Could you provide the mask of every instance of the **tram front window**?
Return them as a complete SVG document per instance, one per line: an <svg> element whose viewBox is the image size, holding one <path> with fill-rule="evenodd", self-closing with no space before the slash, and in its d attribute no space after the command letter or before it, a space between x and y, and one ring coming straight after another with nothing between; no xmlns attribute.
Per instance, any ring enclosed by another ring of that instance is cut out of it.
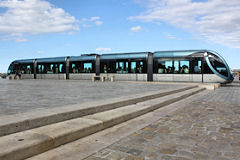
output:
<svg viewBox="0 0 240 160"><path fill-rule="evenodd" d="M228 73L227 68L221 59L215 55L211 54L209 54L209 60L214 69L219 73L224 76L228 77Z"/></svg>
<svg viewBox="0 0 240 160"><path fill-rule="evenodd" d="M8 69L8 74L10 74L14 73L14 66L15 65L11 64Z"/></svg>

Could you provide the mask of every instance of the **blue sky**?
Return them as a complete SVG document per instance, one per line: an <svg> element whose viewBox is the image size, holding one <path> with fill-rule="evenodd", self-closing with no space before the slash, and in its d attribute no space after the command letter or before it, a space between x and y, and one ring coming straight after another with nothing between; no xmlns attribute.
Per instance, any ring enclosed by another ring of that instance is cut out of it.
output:
<svg viewBox="0 0 240 160"><path fill-rule="evenodd" d="M194 49L206 49L213 50L221 54L226 60L231 68L240 68L240 0L234 0L229 1L223 0L196 0L194 1L188 0L87 0L9 0L0 0L0 72L6 72L11 61L18 59L49 57L79 55L89 53L98 53L102 54L107 53L146 51L169 50Z"/></svg>

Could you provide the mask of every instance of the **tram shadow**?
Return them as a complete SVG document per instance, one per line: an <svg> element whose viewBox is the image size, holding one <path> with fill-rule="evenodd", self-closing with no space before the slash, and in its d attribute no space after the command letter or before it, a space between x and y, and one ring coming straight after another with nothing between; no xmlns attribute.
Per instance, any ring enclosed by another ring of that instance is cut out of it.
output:
<svg viewBox="0 0 240 160"><path fill-rule="evenodd" d="M240 82L233 82L229 84L222 84L221 87L240 87Z"/></svg>

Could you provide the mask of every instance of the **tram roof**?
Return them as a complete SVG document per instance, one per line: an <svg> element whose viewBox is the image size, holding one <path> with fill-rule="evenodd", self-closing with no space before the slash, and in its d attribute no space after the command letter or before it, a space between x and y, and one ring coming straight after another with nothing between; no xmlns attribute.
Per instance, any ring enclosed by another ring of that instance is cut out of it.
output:
<svg viewBox="0 0 240 160"><path fill-rule="evenodd" d="M16 60L12 62L14 63L19 63L24 64L33 63L35 59L24 59L20 60Z"/></svg>
<svg viewBox="0 0 240 160"><path fill-rule="evenodd" d="M61 62L65 62L67 57L52 57L50 58L41 58L37 59L37 62L40 63L48 63Z"/></svg>
<svg viewBox="0 0 240 160"><path fill-rule="evenodd" d="M71 62L74 61L92 61L96 60L96 56L98 55L95 54L93 55L88 55L74 56L70 56L70 60Z"/></svg>
<svg viewBox="0 0 240 160"><path fill-rule="evenodd" d="M101 60L120 59L143 59L147 58L148 53L151 53L149 52L134 52L130 53L119 53L103 54L99 56L101 56ZM169 57L167 58L176 57L183 57L188 56L192 54L201 52L205 52L208 50L173 50L171 51L157 51L153 52L154 59L155 58L160 58ZM92 61L96 60L96 58L97 54L89 54L85 55L75 56L70 56L70 61ZM40 63L48 63L61 62L65 62L67 57L66 56L64 57L59 57L41 58L37 58L37 62ZM21 60L15 60L14 63L18 63L25 64L33 63L35 59L23 59Z"/></svg>
<svg viewBox="0 0 240 160"><path fill-rule="evenodd" d="M201 52L205 52L208 50L174 50L172 51L155 51L154 54L154 58L170 57L183 57L188 56L192 54Z"/></svg>
<svg viewBox="0 0 240 160"><path fill-rule="evenodd" d="M134 52L130 53L119 53L103 54L101 56L101 60L117 59L143 59L147 58L147 56L149 52Z"/></svg>

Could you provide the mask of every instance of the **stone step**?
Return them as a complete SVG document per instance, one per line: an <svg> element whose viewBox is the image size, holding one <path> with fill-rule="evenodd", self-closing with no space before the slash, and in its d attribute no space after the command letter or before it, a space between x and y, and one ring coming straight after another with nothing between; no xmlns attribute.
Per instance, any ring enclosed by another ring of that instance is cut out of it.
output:
<svg viewBox="0 0 240 160"><path fill-rule="evenodd" d="M128 136L133 137L135 136L138 137L139 130L140 130L146 127L147 133L155 133L154 127L156 126L151 124L156 124L156 122L166 116L171 119L171 115L180 109L194 102L201 97L208 94L210 91L206 90L198 93L193 96L188 97L176 102L166 106L160 108L135 118L108 128L88 136L79 139L70 143L65 144L58 147L50 150L29 158L25 160L79 160L86 159L97 152L101 152L105 148L117 143L122 139L128 137ZM142 137L150 140L153 138L157 138L152 134L147 134L146 137ZM128 143L132 143L130 140L127 144L127 141L124 150L132 150ZM162 128L163 129L158 131L165 133L169 131L168 129ZM112 157L112 159L120 159L120 157ZM151 125L150 129L148 126ZM121 150L121 148L118 149Z"/></svg>
<svg viewBox="0 0 240 160"><path fill-rule="evenodd" d="M170 95L154 99L115 109L97 113L87 116L80 118L73 119L49 125L33 129L28 130L5 136L0 137L0 144L1 148L0 153L0 160L18 160L27 158L32 156L49 150L57 147L64 144L71 142L83 137L112 126L123 122L159 108L185 98L192 95L204 90L203 88L195 88Z"/></svg>
<svg viewBox="0 0 240 160"><path fill-rule="evenodd" d="M161 107L175 102L179 100L181 100L187 97L197 93L203 90L204 89L199 88L195 88L189 90L178 93L173 94L171 95L158 98L142 102L136 104L123 107L112 110L107 111L98 113L83 117L83 118L90 119L98 120L103 122L103 128L107 128L120 123L136 117L152 111L157 109Z"/></svg>
<svg viewBox="0 0 240 160"><path fill-rule="evenodd" d="M117 108L124 106L133 104L156 98L161 97L175 93L181 92L187 90L198 87L195 84L194 86L184 87L180 89L173 90L164 92L160 92L148 93L144 95L136 95L127 97L117 98L106 101L91 102L82 104L71 105L59 107L52 109L45 110L41 111L37 111L25 113L18 115L13 115L0 118L0 136L4 136L10 134L34 128L59 122L92 114L109 110Z"/></svg>

